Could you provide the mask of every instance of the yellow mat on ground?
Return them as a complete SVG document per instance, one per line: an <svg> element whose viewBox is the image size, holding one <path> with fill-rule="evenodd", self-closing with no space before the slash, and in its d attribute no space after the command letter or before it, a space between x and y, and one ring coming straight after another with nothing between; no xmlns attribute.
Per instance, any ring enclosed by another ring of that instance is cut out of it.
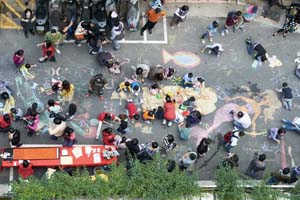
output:
<svg viewBox="0 0 300 200"><path fill-rule="evenodd" d="M215 92L212 88L202 88L201 91L197 91L193 89L189 88L184 89L180 86L163 86L159 95L153 96L155 95L150 94L149 89L148 87L143 87L143 101L142 108L145 109L149 110L155 108L159 106L163 106L165 97L168 94L174 99L176 100L176 108L184 101L188 99L189 97L194 96L196 100L196 109L200 111L202 115L206 115L212 112L216 109L215 103L217 102L217 96ZM127 95L126 94L122 92L119 94L115 92L111 95L111 99L126 99Z"/></svg>

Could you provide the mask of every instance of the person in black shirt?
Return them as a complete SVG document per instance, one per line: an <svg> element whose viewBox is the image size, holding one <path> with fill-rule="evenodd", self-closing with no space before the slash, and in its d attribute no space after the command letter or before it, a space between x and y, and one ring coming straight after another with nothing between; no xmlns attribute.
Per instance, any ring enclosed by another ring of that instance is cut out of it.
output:
<svg viewBox="0 0 300 200"><path fill-rule="evenodd" d="M209 148L208 146L211 144L212 140L208 138L203 138L197 148L198 157L204 157L204 155L208 152Z"/></svg>
<svg viewBox="0 0 300 200"><path fill-rule="evenodd" d="M10 128L8 132L8 136L11 146L14 146L19 147L23 144L20 144L20 131L18 129Z"/></svg>
<svg viewBox="0 0 300 200"><path fill-rule="evenodd" d="M281 89L277 89L277 91L281 93L282 97L282 103L285 109L290 110L291 112L292 108L292 102L293 98L292 91L290 87L288 87L288 85L286 82L282 84L282 88Z"/></svg>

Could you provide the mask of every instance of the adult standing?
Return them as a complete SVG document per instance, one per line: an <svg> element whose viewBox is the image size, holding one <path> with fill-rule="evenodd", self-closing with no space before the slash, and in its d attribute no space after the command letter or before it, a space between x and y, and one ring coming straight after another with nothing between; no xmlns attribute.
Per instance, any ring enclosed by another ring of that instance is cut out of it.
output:
<svg viewBox="0 0 300 200"><path fill-rule="evenodd" d="M180 26L180 22L184 22L186 18L187 14L189 10L189 7L186 5L181 6L183 7L178 7L175 12L173 18L171 22L171 28L174 29L174 25Z"/></svg>
<svg viewBox="0 0 300 200"><path fill-rule="evenodd" d="M261 179L263 176L264 171L266 167L266 163L265 162L266 156L265 154L261 154L255 153L254 156L253 160L251 161L249 166L247 170L246 171L246 175L250 176L252 178L257 179Z"/></svg>
<svg viewBox="0 0 300 200"><path fill-rule="evenodd" d="M111 30L111 38L110 38L112 41L113 45L113 49L115 50L119 50L121 46L120 45L119 40L124 38L121 38L125 35L123 35L124 25L121 21L116 21L114 24L114 25Z"/></svg>
<svg viewBox="0 0 300 200"><path fill-rule="evenodd" d="M292 109L292 105L293 97L292 90L289 86L288 88L288 84L286 82L282 84L282 88L281 89L277 89L277 92L280 92L282 97L281 96L282 103L285 109L289 110L290 112Z"/></svg>
<svg viewBox="0 0 300 200"><path fill-rule="evenodd" d="M198 157L204 157L207 152L208 152L209 148L208 146L211 144L212 140L209 138L203 138L197 148Z"/></svg>
<svg viewBox="0 0 300 200"><path fill-rule="evenodd" d="M32 10L28 8L26 8L23 15L21 19L21 25L22 25L25 37L26 38L28 38L28 33L29 31L32 35L36 35L35 34L34 30L36 17L33 14Z"/></svg>
<svg viewBox="0 0 300 200"><path fill-rule="evenodd" d="M141 32L140 31L141 36L143 36L143 32L147 29L148 29L150 35L151 33L152 35L152 30L161 17L166 15L166 12L161 10L162 9L158 8L152 9L154 8L150 9L147 13L148 19L146 24L142 27Z"/></svg>

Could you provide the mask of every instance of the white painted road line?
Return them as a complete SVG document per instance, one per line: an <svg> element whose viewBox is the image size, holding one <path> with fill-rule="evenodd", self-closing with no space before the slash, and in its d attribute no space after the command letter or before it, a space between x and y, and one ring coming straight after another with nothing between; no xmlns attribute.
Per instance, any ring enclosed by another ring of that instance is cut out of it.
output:
<svg viewBox="0 0 300 200"><path fill-rule="evenodd" d="M145 13L143 11L142 14L142 18L143 26L140 27L142 28L146 23L146 21L144 15L145 17ZM143 36L144 41L147 41L147 31L148 30L144 31Z"/></svg>
<svg viewBox="0 0 300 200"><path fill-rule="evenodd" d="M166 16L163 17L163 22L164 36L164 41L166 45L168 43L167 32L167 23Z"/></svg>
<svg viewBox="0 0 300 200"><path fill-rule="evenodd" d="M120 41L119 42L119 43L128 44L167 44L167 42L165 41L160 41L152 40L148 41L140 40L122 40Z"/></svg>

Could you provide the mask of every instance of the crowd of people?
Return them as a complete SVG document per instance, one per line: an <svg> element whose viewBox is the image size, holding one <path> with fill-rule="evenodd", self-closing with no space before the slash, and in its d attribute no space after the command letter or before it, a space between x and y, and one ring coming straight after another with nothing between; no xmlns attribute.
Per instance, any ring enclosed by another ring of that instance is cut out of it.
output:
<svg viewBox="0 0 300 200"><path fill-rule="evenodd" d="M127 113L112 113L105 111L100 112L98 118L100 130L95 137L99 139L102 135L102 144L107 145L113 145L120 149L126 149L125 153L126 159L137 159L144 163L154 158L155 154L159 153L166 155L177 147L174 134L168 134L159 141L149 141L144 144L140 142L138 138L131 138L126 137L130 124L140 120L150 125L154 120L160 120L163 126L170 127L176 122L180 139L189 140L193 127L200 125L203 116L196 106L197 100L194 96L188 97L182 102L176 102L172 94L167 94L163 97L164 105L150 110L140 110L133 100L128 98L125 108ZM17 148L23 145L20 143L21 131L11 126L12 120L19 121L24 121L29 137L39 133L41 128L39 115L43 112L47 112L49 120L48 128L49 136L53 141L63 137L63 146L72 146L77 143L75 131L68 123L76 114L77 106L73 101L75 86L67 80L52 83L52 91L58 95L58 100L49 99L45 110L38 110L38 104L34 103L24 112L19 108L11 108L9 112L0 116L0 131L9 133L10 146ZM120 74L122 63L110 52L103 51L102 44L113 43L113 49L117 50L121 48L119 41L123 37L124 25L115 11L109 13L111 30L109 35L101 35L98 25L91 21L87 22L83 21L77 24L62 14L61 23L58 30L52 29L45 34L45 41L38 44L42 49L42 57L39 58L39 62L57 62L55 54L61 54L59 48L64 45L64 41L74 37L76 46L80 47L83 40L87 40L90 55L97 55L98 63L108 68L108 73ZM141 88L146 80L154 83L148 88L151 95L156 96L160 95L161 88L160 81L172 79L176 72L174 68L168 68L158 65L151 66L146 63L139 63L131 77L120 82L116 90L119 94L124 93L129 95L138 96L141 92ZM245 12L239 11L233 11L229 12L222 27L220 21L216 19L209 24L206 31L200 37L202 43L206 44L205 37L211 44L203 46L202 53L208 50L208 54L212 53L219 57L224 50L221 43L212 43L216 34L219 33L223 36L229 33L230 28L234 32L240 30L244 32L246 23L251 21L257 16L258 6L252 5L246 7ZM220 165L231 168L238 167L239 156L231 152L238 144L238 140L245 136L245 132L251 125L251 118L247 112L238 110L230 112L234 127L223 136L223 144L227 157ZM168 171L171 172L177 166L183 171L190 168L197 160L205 157L213 140L209 138L202 138L196 149L186 152L177 160L168 160ZM141 29L140 34L143 35L146 30L151 34L153 29L162 16L166 15L163 5L163 1L153 1L149 10L146 14L147 22ZM296 182L300 174L300 165L290 168L285 168L273 173L267 184L290 183ZM103 72L93 76L88 83L87 96L96 95L102 100L104 95L108 95L106 89L108 81ZM300 133L300 122L298 118L291 121L284 119L282 127L278 128L270 128L268 138L279 144L288 129ZM254 157L245 173L255 179L261 179L266 168L266 154L255 153ZM35 78L29 71L37 65L26 63L25 53L22 49L14 52L13 61L17 71L27 80ZM205 79L190 72L183 74L180 87L200 92L205 86ZM268 53L262 45L248 38L246 42L247 51L259 64L268 61ZM295 32L300 22L300 11L296 9L290 13L283 28L274 33L273 37L282 32L284 37L290 32ZM35 17L31 9L26 9L21 20L25 37L28 38L28 33L35 34L34 25ZM177 8L170 25L172 29L184 22L190 9L186 4ZM282 96L282 102L285 109L292 110L292 92L287 83L283 83L282 88L277 90ZM7 82L1 80L0 87L1 97L6 100L14 94ZM20 170L27 171L22 176L26 178L26 174L32 166L27 160L20 165ZM63 111L62 105L69 104L68 112ZM111 123L116 123L118 128L114 129ZM106 126L101 131L102 123Z"/></svg>

